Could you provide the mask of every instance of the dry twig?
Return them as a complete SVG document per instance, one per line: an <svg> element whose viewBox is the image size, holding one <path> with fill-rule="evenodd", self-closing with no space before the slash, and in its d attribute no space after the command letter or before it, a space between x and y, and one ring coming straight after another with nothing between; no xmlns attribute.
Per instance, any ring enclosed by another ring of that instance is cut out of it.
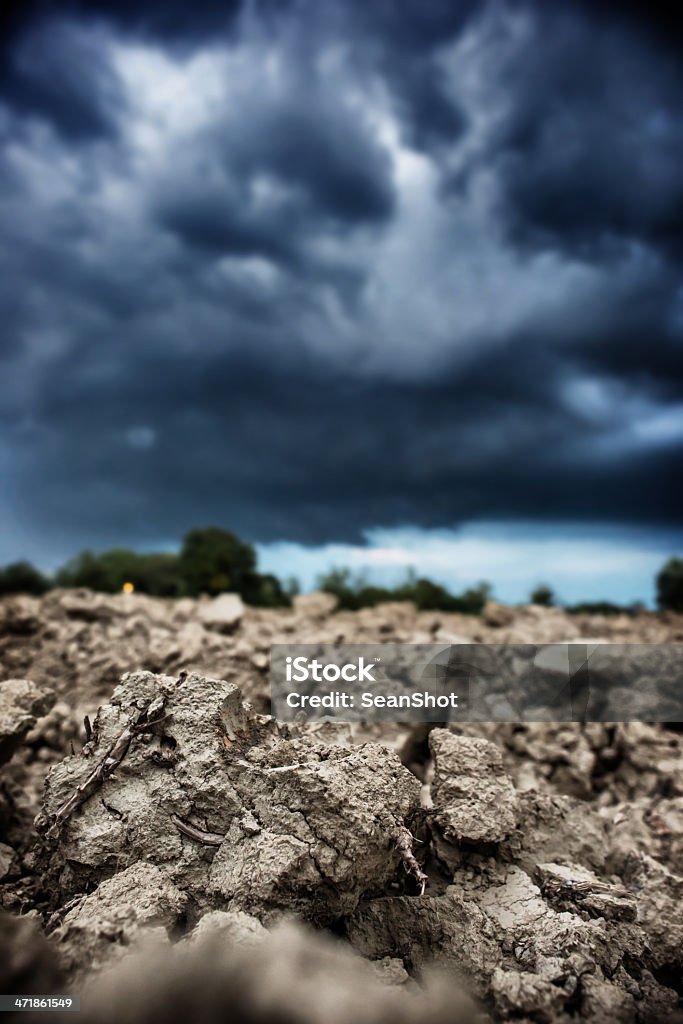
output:
<svg viewBox="0 0 683 1024"><path fill-rule="evenodd" d="M182 833L198 842L212 846L220 846L224 840L225 836L201 830L195 826L185 822L175 814L171 814L171 819L178 829Z"/></svg>
<svg viewBox="0 0 683 1024"><path fill-rule="evenodd" d="M56 811L52 829L58 828L65 821L97 791L107 778L110 777L123 760L135 735L143 732L150 731L166 717L162 714L152 719L147 718L150 710L158 711L157 702L153 702L141 709L122 731L114 742L101 762L97 765L86 779Z"/></svg>
<svg viewBox="0 0 683 1024"><path fill-rule="evenodd" d="M413 853L413 844L415 840L411 832L405 826L400 826L395 841L395 845L400 855L404 865L405 870L414 878L420 887L420 895L424 894L426 884L428 880L428 876L423 872Z"/></svg>

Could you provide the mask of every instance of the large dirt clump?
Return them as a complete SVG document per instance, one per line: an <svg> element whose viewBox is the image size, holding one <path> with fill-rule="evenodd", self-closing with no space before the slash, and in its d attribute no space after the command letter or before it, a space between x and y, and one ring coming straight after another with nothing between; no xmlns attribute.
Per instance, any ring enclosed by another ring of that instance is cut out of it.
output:
<svg viewBox="0 0 683 1024"><path fill-rule="evenodd" d="M396 837L418 807L420 784L393 753L374 743L355 748L326 745L307 735L296 735L248 709L236 685L192 674L175 677L136 673L127 676L95 718L92 737L84 751L63 761L48 774L42 826L45 833L46 871L55 877L60 898L64 900L141 861L156 865L189 897L197 914L208 909L241 909L268 917L279 909L299 912L303 918L328 923L353 910L364 893L384 888L398 864Z"/></svg>

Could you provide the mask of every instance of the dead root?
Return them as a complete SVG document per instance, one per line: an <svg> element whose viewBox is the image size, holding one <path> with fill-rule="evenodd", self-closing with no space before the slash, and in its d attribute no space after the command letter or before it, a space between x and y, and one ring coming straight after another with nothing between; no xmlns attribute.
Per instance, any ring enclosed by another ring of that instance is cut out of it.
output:
<svg viewBox="0 0 683 1024"><path fill-rule="evenodd" d="M179 831L190 838L205 845L214 846L219 846L223 843L225 836L202 830L190 824L185 822L175 814L171 814L171 819Z"/></svg>
<svg viewBox="0 0 683 1024"><path fill-rule="evenodd" d="M48 835L54 835L65 821L95 793L120 765L127 753L134 736L151 731L165 719L163 701L158 697L138 712L125 727L111 746L102 761L98 764L87 778L56 811Z"/></svg>
<svg viewBox="0 0 683 1024"><path fill-rule="evenodd" d="M420 895L424 894L425 888L429 877L424 873L414 855L413 849L413 845L415 838L410 831L404 826L400 826L395 841L395 845L401 857L406 872L412 876L420 887Z"/></svg>

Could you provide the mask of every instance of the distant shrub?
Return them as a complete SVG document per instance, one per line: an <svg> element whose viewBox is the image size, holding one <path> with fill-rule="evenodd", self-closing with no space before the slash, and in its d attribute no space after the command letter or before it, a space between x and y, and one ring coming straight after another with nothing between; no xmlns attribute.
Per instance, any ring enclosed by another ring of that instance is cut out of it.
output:
<svg viewBox="0 0 683 1024"><path fill-rule="evenodd" d="M20 594L20 593L38 596L44 594L51 586L50 581L28 561L20 561L0 568L0 595Z"/></svg>
<svg viewBox="0 0 683 1024"><path fill-rule="evenodd" d="M283 588L276 575L252 573L244 582L241 595L247 603L254 606L271 608L289 606L291 602L291 597Z"/></svg>
<svg viewBox="0 0 683 1024"><path fill-rule="evenodd" d="M368 584L362 575L353 578L349 569L333 568L317 580L319 589L337 596L339 609L355 610L393 601L412 601L420 611L446 611L479 615L490 595L490 586L485 583L469 589L460 595L453 595L444 587L426 578L417 578L411 574L406 582L394 588L389 588Z"/></svg>
<svg viewBox="0 0 683 1024"><path fill-rule="evenodd" d="M453 606L457 599L444 587L426 578L420 578L410 580L396 590L394 599L408 600L414 602L419 610L423 611L440 610L457 610Z"/></svg>
<svg viewBox="0 0 683 1024"><path fill-rule="evenodd" d="M66 588L83 587L99 591L108 589L105 571L98 556L86 550L70 559L56 574L55 579L58 586Z"/></svg>
<svg viewBox="0 0 683 1024"><path fill-rule="evenodd" d="M530 602L534 604L546 607L551 607L555 605L556 601L555 595L553 590L548 584L538 584L532 591L530 595Z"/></svg>
<svg viewBox="0 0 683 1024"><path fill-rule="evenodd" d="M191 596L197 596L203 593L214 595L227 591L245 593L253 583L257 557L252 546L242 541L231 532L218 528L194 529L185 536L179 558L179 571L185 592Z"/></svg>
<svg viewBox="0 0 683 1024"><path fill-rule="evenodd" d="M318 577L317 585L319 590L334 595L337 599L339 609L354 610L359 609L358 596L359 592L363 585L363 581L359 579L353 582L350 570L345 568L333 568Z"/></svg>
<svg viewBox="0 0 683 1024"><path fill-rule="evenodd" d="M570 614L589 614L611 616L626 614L633 614L637 611L637 607L623 606L607 601L588 601L566 606L565 610Z"/></svg>
<svg viewBox="0 0 683 1024"><path fill-rule="evenodd" d="M476 615L481 614L486 603L491 598L492 592L492 588L490 584L486 582L482 582L475 587L466 589L461 596L459 595L454 598L455 604L454 611L458 611L463 614Z"/></svg>
<svg viewBox="0 0 683 1024"><path fill-rule="evenodd" d="M182 591L182 583L179 572L178 558L175 554L159 553L140 554L128 549L113 549L96 555L86 550L68 563L57 573L56 580L60 587L86 587L90 589L112 593L120 591L125 583L132 583L136 590L155 596L166 597L179 596Z"/></svg>
<svg viewBox="0 0 683 1024"><path fill-rule="evenodd" d="M671 558L662 568L656 577L657 597L658 607L663 610L683 611L683 559L677 558Z"/></svg>

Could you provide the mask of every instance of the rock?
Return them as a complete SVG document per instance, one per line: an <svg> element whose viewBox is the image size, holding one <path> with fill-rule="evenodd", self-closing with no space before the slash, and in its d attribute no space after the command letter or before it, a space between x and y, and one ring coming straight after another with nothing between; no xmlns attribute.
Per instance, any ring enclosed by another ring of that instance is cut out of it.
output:
<svg viewBox="0 0 683 1024"><path fill-rule="evenodd" d="M18 748L26 735L36 722L37 718L47 713L54 703L55 697L52 692L40 689L31 681L24 679L10 679L0 683L0 764L7 762Z"/></svg>
<svg viewBox="0 0 683 1024"><path fill-rule="evenodd" d="M116 955L118 947L130 946L144 928L157 927L169 932L177 925L187 906L187 898L170 880L167 874L153 864L139 862L102 882L95 891L84 897L65 915L54 936L69 961L80 968L84 965L101 965L112 953Z"/></svg>
<svg viewBox="0 0 683 1024"><path fill-rule="evenodd" d="M14 849L4 843L0 843L0 881L6 879L16 872L18 865L17 858Z"/></svg>
<svg viewBox="0 0 683 1024"><path fill-rule="evenodd" d="M230 633L238 626L244 615L244 605L239 594L231 593L223 593L206 604L200 607L199 614L200 621L207 629L216 631L220 633Z"/></svg>
<svg viewBox="0 0 683 1024"><path fill-rule="evenodd" d="M622 871L623 880L635 894L634 900L637 904L638 919L649 938L653 964L660 971L672 977L683 976L683 916L680 909L683 904L683 877L672 872L653 858L643 854L636 854L628 857Z"/></svg>
<svg viewBox="0 0 683 1024"><path fill-rule="evenodd" d="M515 609L489 599L485 604L482 613L482 617L485 624L490 627L497 628L511 625L515 619Z"/></svg>
<svg viewBox="0 0 683 1024"><path fill-rule="evenodd" d="M200 658L210 638L203 626L200 622L190 621L184 624L175 636L178 647L178 660L183 664L190 666Z"/></svg>
<svg viewBox="0 0 683 1024"><path fill-rule="evenodd" d="M267 937L268 932L257 918L239 911L228 912L222 911L211 911L203 916L188 937L191 942L203 941L208 936L216 936L233 945L257 944Z"/></svg>
<svg viewBox="0 0 683 1024"><path fill-rule="evenodd" d="M405 985L410 979L401 959L389 957L385 957L371 962L371 966L376 976L383 984L390 985Z"/></svg>
<svg viewBox="0 0 683 1024"><path fill-rule="evenodd" d="M56 702L44 716L38 720L32 729L26 734L25 741L34 751L40 752L42 748L46 748L46 752L54 752L55 756L65 752L72 741L77 742L79 737L80 723L73 709L64 700Z"/></svg>
<svg viewBox="0 0 683 1024"><path fill-rule="evenodd" d="M119 612L113 595L97 593L86 589L54 591L52 595L53 599L58 601L61 609L69 618L83 620L88 622L107 621L113 619Z"/></svg>
<svg viewBox="0 0 683 1024"><path fill-rule="evenodd" d="M513 831L517 823L519 810L514 786L504 770L500 750L486 740L456 735L444 729L435 729L430 733L429 742L434 761L434 775L431 792L434 808L431 815L441 835L449 844L460 843L502 842Z"/></svg>
<svg viewBox="0 0 683 1024"><path fill-rule="evenodd" d="M563 988L536 974L523 971L506 970L496 967L491 979L491 992L496 1010L502 1019L514 1018L523 1015L538 1021L553 1021L560 1017L567 995Z"/></svg>
<svg viewBox="0 0 683 1024"><path fill-rule="evenodd" d="M434 963L471 984L478 995L488 990L488 980L496 966L502 961L502 954L495 940L493 927L476 904L450 889L447 895L436 897L403 897L372 900L361 904L348 923L347 933L353 946L365 956L373 958L390 957L406 960L418 971Z"/></svg>
<svg viewBox="0 0 683 1024"><path fill-rule="evenodd" d="M612 1024L630 1024L637 1019L637 1006L632 995L605 980L595 976L587 975L582 979L580 1008L582 1016L589 1020L598 1022L608 1021ZM669 1002L669 1009L673 1008ZM644 1011L647 1015L647 1006Z"/></svg>
<svg viewBox="0 0 683 1024"><path fill-rule="evenodd" d="M642 971L648 954L645 936L636 925L603 919L586 919L573 913L557 912L546 902L540 889L525 872L516 867L509 869L502 885L489 887L474 895L479 906L496 928L504 946L514 957L519 979L495 976L496 1000L503 1009L509 1003L510 1009L518 999L517 1013L545 1013L540 1019L553 1020L560 1010L569 1011L582 987L585 975L614 979L622 970L627 977L626 964L632 975L636 964ZM618 1007L624 1004L624 991L622 985L612 983L602 994L604 999ZM551 983L562 995L559 1005L544 1006L551 992L542 981ZM628 988L640 999L644 998L645 989L629 976ZM664 997L667 990L660 986L658 993ZM531 982L529 975L537 977L538 982Z"/></svg>
<svg viewBox="0 0 683 1024"><path fill-rule="evenodd" d="M42 603L39 598L26 595L16 595L0 604L0 635L7 635L19 637L32 637L41 629Z"/></svg>
<svg viewBox="0 0 683 1024"><path fill-rule="evenodd" d="M564 865L550 862L538 864L535 873L544 895L551 904L561 910L601 917L611 920L635 921L637 916L637 904L633 894L621 886L602 882L593 872L575 865Z"/></svg>
<svg viewBox="0 0 683 1024"><path fill-rule="evenodd" d="M287 909L315 921L326 921L352 911L365 891L385 886L396 870L395 842L397 825L416 811L419 801L419 782L399 764L398 758L379 745L369 743L356 750L328 747L324 759L307 763L298 759L308 750L305 744L294 765L275 763L254 773L240 788L251 810L235 817L211 865L209 884L218 901L230 900L230 905L268 916L275 908Z"/></svg>
<svg viewBox="0 0 683 1024"><path fill-rule="evenodd" d="M295 595L292 600L293 607L298 616L314 619L322 619L333 613L336 609L338 604L338 600L336 596L329 593L317 591L305 594Z"/></svg>
<svg viewBox="0 0 683 1024"><path fill-rule="evenodd" d="M68 757L48 774L41 828L50 833L45 866L55 878L62 899L140 860L154 861L191 900L197 911L237 909L265 917L287 909L315 921L329 921L353 910L366 891L381 888L395 875L400 860L394 843L403 824L418 808L420 784L390 751L375 743L356 748L330 746L307 735L284 740L276 722L253 714L242 702L240 690L233 684L196 675L170 677L138 672L125 677L108 704L101 707L94 724L94 743L85 756ZM116 750L117 771L93 786L93 772ZM87 798L75 796L81 786Z"/></svg>
<svg viewBox="0 0 683 1024"><path fill-rule="evenodd" d="M573 798L530 790L518 793L519 815L516 830L499 846L499 856L503 862L514 861L532 875L539 863L565 861L582 865L596 872L604 871L609 844L607 823L595 808Z"/></svg>
<svg viewBox="0 0 683 1024"><path fill-rule="evenodd" d="M506 740L507 745L514 750L519 759L512 767L518 788L539 789L577 797L586 800L591 798L593 794L598 754L604 754L608 746L607 737L601 725L591 725L579 731L571 725L552 723L526 723L516 727Z"/></svg>
<svg viewBox="0 0 683 1024"><path fill-rule="evenodd" d="M609 835L609 857L616 870L621 871L634 853L647 855L661 861L675 874L683 877L683 797L678 796L672 799L658 798L645 798L617 804L603 811L602 817Z"/></svg>

